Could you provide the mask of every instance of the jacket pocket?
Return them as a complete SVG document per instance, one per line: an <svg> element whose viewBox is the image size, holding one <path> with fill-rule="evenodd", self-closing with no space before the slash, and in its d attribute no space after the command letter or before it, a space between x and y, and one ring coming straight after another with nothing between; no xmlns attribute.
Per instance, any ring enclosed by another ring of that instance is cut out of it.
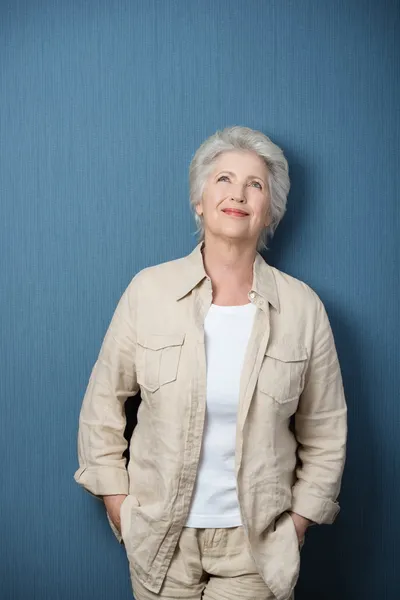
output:
<svg viewBox="0 0 400 600"><path fill-rule="evenodd" d="M139 504L135 498L129 495L127 495L122 502L120 506L120 521L121 533L117 528L111 519L111 518L107 511L106 512L107 519L110 526L115 536L120 544L124 544L124 536L123 531L124 533L125 519L123 513L127 504L131 499L135 505Z"/></svg>
<svg viewBox="0 0 400 600"><path fill-rule="evenodd" d="M184 342L185 335L181 333L175 333L173 334L149 334L138 340L138 350L139 354L138 367L138 382L142 387L151 392L155 392L162 386L176 380L177 376L182 346Z"/></svg>
<svg viewBox="0 0 400 600"><path fill-rule="evenodd" d="M274 528L267 536L264 542L265 546L261 549L264 555L268 556L269 560L264 561L263 568L263 577L277 600L287 600L290 598L298 579L300 567L300 555L298 539L293 520L289 514L285 512L276 519Z"/></svg>
<svg viewBox="0 0 400 600"><path fill-rule="evenodd" d="M120 511L121 535L122 542L126 545L127 539L128 541L130 536L131 530L131 516L132 510L140 505L136 497L130 494L128 494L121 504Z"/></svg>
<svg viewBox="0 0 400 600"><path fill-rule="evenodd" d="M272 343L267 348L261 368L258 381L258 386L261 392L265 393L279 403L282 404L299 398L304 384L304 376L307 363L307 352L306 348L296 345L277 343Z"/></svg>

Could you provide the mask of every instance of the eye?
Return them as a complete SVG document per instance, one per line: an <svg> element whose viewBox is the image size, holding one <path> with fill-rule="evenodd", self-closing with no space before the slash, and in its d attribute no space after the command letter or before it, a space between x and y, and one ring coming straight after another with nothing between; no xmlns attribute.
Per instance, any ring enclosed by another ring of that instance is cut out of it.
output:
<svg viewBox="0 0 400 600"><path fill-rule="evenodd" d="M252 181L251 184L251 186L255 187L261 190L262 190L262 186L260 182L256 181Z"/></svg>
<svg viewBox="0 0 400 600"><path fill-rule="evenodd" d="M226 175L220 175L222 176L218 177L217 182L224 181L229 181L229 177Z"/></svg>

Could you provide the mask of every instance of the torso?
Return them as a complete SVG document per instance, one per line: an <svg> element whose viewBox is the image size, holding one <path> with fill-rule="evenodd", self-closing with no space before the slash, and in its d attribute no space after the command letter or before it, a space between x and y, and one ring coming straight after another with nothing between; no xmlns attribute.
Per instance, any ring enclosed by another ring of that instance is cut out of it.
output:
<svg viewBox="0 0 400 600"><path fill-rule="evenodd" d="M235 459L236 428L239 397L240 381L244 358L253 324L256 308L252 303L239 306L211 306L204 322L207 369L206 423L201 457L195 490L187 526L199 528L213 528L234 527L242 524L236 488Z"/></svg>

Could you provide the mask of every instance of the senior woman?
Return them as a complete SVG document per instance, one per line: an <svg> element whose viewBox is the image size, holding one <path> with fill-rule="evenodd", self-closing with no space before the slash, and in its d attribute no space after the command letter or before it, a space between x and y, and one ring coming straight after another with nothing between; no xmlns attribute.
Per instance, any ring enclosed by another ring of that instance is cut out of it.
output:
<svg viewBox="0 0 400 600"><path fill-rule="evenodd" d="M332 523L339 511L337 501L345 458L346 436L346 406L334 340L322 302L307 285L265 263L259 252L284 215L289 187L288 167L282 151L264 134L241 126L220 130L204 142L194 156L190 169L191 202L200 233L200 243L189 256L144 270L133 278L117 307L90 378L80 415L78 450L80 467L75 474L76 481L105 503L109 524L127 551L135 599L284 600L290 597L299 574L300 548L310 523ZM141 391L137 425L131 438L129 465L125 465L125 400Z"/></svg>

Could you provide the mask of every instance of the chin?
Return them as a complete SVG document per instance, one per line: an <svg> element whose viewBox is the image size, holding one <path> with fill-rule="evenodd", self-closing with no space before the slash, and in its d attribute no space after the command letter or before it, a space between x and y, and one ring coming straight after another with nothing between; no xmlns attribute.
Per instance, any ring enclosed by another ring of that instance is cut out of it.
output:
<svg viewBox="0 0 400 600"><path fill-rule="evenodd" d="M234 228L224 228L224 230L219 232L218 236L224 239L228 239L233 242L242 243L248 243L246 244L252 243L252 238L248 235L242 231L235 230Z"/></svg>

